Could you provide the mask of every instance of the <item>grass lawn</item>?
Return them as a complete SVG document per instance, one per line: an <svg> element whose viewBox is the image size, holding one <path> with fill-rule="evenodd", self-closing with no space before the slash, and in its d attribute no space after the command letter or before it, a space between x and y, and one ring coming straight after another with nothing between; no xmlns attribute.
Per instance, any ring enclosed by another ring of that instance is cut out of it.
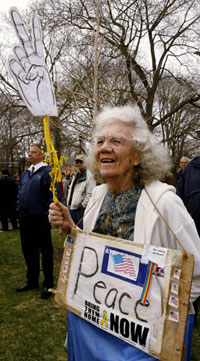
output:
<svg viewBox="0 0 200 361"><path fill-rule="evenodd" d="M66 334L66 310L56 304L53 296L47 300L40 300L41 286L43 279L41 272L40 285L40 290L34 290L22 293L15 292L16 287L24 284L25 280L26 268L21 249L19 231L0 232L0 298L1 302L0 313L0 361L67 361L67 352L64 345ZM57 230L53 229L52 233L53 237L54 251L54 265L55 285L56 287L63 248L59 242ZM200 361L200 317L198 317L197 325L195 326L193 336L193 345L191 361Z"/></svg>
<svg viewBox="0 0 200 361"><path fill-rule="evenodd" d="M5 361L67 361L67 352L64 345L67 330L66 325L66 310L57 305L54 300L54 295L47 300L40 299L43 277L42 272L40 279L40 290L33 290L21 293L16 293L15 288L25 283L26 268L21 249L20 239L18 230L0 233L0 298L1 302L0 313L0 360ZM59 268L62 255L62 248L58 238L58 231L52 230L53 237L55 264L55 277L54 281L56 287L59 272Z"/></svg>
<svg viewBox="0 0 200 361"><path fill-rule="evenodd" d="M199 361L200 359L200 298L198 301L198 313L197 322L194 328L193 333L192 353L191 357L191 361Z"/></svg>

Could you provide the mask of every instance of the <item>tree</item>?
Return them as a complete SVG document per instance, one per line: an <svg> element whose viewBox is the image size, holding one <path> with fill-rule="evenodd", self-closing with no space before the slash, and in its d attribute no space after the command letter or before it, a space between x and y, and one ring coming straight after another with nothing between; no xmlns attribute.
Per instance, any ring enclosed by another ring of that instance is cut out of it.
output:
<svg viewBox="0 0 200 361"><path fill-rule="evenodd" d="M126 1L116 0L114 3L108 0L105 2L100 2L100 11L99 33L104 42L101 55L102 65L103 67L105 58L109 59L109 64L115 66L120 63L124 65L121 69L121 79L126 79L126 83L128 87L124 92L129 94L128 98L137 103L152 129L159 124L156 120L154 125L154 106L158 89L159 83L165 77L172 77L176 83L183 76L178 73L177 65L181 66L181 70L185 68L188 71L192 71L189 60L199 56L194 54L197 49L198 40L197 35L197 28L200 15L197 1L166 0L162 1L158 0L153 2L145 0L139 1ZM58 0L56 4L51 0L47 0L45 3L47 10L45 16L48 20L49 27L55 30L55 23L58 30L67 26L68 29L79 29L78 46L82 43L87 46L87 52L92 53L90 49L93 45L91 40L94 35L96 28L96 5L92 0L66 1ZM200 99L200 95L194 87L183 101L175 106L174 112L185 104L193 104L196 100ZM76 53L77 46L75 43L74 48ZM167 113L164 118L167 119L168 115ZM160 118L160 122L165 121ZM104 102L104 98L100 99Z"/></svg>
<svg viewBox="0 0 200 361"><path fill-rule="evenodd" d="M151 130L158 133L162 141L170 146L172 154L176 154L175 138L180 150L184 148L188 141L188 136L180 131L180 124L191 133L190 126L186 127L183 119L191 125L192 119L198 118L200 93L198 89L199 75L197 66L199 61L198 50L199 35L198 30L200 11L197 0L157 0L153 1L147 0L117 0L113 1L73 0L46 1L32 4L32 12L39 12L42 21L46 61L54 83L59 113L58 119L51 119L51 127L59 153L64 150L66 154L75 153L80 144L80 137L86 141L89 137L95 107L97 103L94 96L94 88L98 98L100 106L107 103L121 105L129 103L137 103ZM162 94L166 97L165 101L161 100L161 91L167 84L171 85ZM178 89L178 96L170 93L172 89ZM4 87L8 90L7 80L5 76ZM96 53L94 49L94 42L96 38ZM187 119L183 118L183 114L187 114ZM194 135L194 125L192 131Z"/></svg>
<svg viewBox="0 0 200 361"><path fill-rule="evenodd" d="M190 158L195 155L198 151L197 131L200 127L200 120L199 115L195 108L192 108L187 104L162 123L160 128L156 128L158 135L162 140L163 143L166 143L171 151L172 158L174 162L174 166L175 170L179 164L180 158L184 155ZM187 97L187 94L180 92L180 86L177 86L177 83L174 83L172 79L165 79L159 86L158 105L159 113L158 117L160 118L164 117L166 113L171 111L175 107L178 102Z"/></svg>

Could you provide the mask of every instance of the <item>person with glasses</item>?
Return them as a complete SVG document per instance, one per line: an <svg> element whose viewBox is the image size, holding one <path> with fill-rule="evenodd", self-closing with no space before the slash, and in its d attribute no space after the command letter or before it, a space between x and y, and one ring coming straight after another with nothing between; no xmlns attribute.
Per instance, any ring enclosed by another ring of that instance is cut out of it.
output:
<svg viewBox="0 0 200 361"><path fill-rule="evenodd" d="M87 167L100 184L94 188L92 196L88 204L83 221L83 231L88 232L93 232L128 240L140 243L175 249L182 249L176 240L179 239L186 251L194 255L195 261L190 301L194 301L200 295L200 244L198 235L193 221L186 209L181 199L177 196L175 187L162 182L166 174L171 169L171 162L166 148L161 145L150 131L137 106L124 106L120 107L106 107L97 115L87 158ZM85 320L68 311L68 361L82 361L91 360L106 361L110 360L121 361L157 360L156 359L137 348L96 327ZM60 203L56 205L52 203L50 207L49 220L55 226L60 226L67 233L75 226L67 208ZM186 360L190 360L191 342L194 316L191 302L186 329L185 342L187 346ZM165 220L161 218L161 213Z"/></svg>
<svg viewBox="0 0 200 361"><path fill-rule="evenodd" d="M85 209L92 194L93 189L96 185L96 181L95 181L93 176L90 171L87 170L85 164L84 160L84 156L81 154L77 155L75 160L76 162L77 171L74 176L71 182L68 193L67 200L67 207L69 208L71 216L75 224L79 223L78 225L82 230L83 226L83 220L82 220Z"/></svg>
<svg viewBox="0 0 200 361"><path fill-rule="evenodd" d="M187 157L182 157L180 160L180 167L183 172L184 170L190 161L191 160Z"/></svg>

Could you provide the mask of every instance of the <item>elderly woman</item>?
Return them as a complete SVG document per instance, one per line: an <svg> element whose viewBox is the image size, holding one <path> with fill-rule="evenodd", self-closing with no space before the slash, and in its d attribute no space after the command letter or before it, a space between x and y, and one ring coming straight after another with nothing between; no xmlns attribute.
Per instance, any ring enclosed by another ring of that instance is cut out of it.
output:
<svg viewBox="0 0 200 361"><path fill-rule="evenodd" d="M101 185L95 187L85 213L83 229L88 232L92 231L137 242L175 249L181 249L174 236L173 232L186 250L195 255L195 264L191 295L191 303L200 295L200 241L193 221L184 206L180 198L176 196L174 187L159 181L163 179L170 168L170 163L166 149L157 143L154 136L149 130L137 107L123 106L125 107L107 107L97 116L88 155L87 166ZM152 360L156 359L150 356L119 339L105 332L73 314L69 312L68 323L68 360L87 361L97 360L102 361L112 360L119 361ZM54 226L61 226L66 233L75 226L66 207L59 203L56 205L51 203L49 219ZM186 341L188 348L188 353L185 359L190 360L191 337L193 316L189 316L187 324ZM166 224L162 219L161 214L165 218ZM166 223L172 228L172 233Z"/></svg>

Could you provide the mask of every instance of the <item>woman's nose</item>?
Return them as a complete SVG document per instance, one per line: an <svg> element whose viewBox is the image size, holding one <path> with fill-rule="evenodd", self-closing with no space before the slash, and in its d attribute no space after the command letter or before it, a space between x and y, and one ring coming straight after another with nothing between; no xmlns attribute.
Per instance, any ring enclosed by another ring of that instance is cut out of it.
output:
<svg viewBox="0 0 200 361"><path fill-rule="evenodd" d="M100 146L101 151L107 150L105 151L110 150L112 151L112 147L111 143L109 139L105 139L105 140L101 146L101 148Z"/></svg>

